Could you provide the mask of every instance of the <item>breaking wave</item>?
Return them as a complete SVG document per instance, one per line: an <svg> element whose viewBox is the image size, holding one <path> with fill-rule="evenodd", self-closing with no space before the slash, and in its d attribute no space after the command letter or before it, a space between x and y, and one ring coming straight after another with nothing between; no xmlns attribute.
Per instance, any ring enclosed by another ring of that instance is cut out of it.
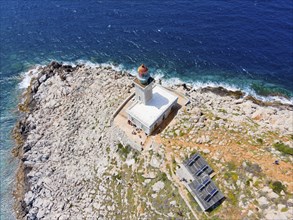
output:
<svg viewBox="0 0 293 220"><path fill-rule="evenodd" d="M19 89L26 89L30 84L32 78L36 77L39 72L44 65L36 65L32 67L31 67L28 71L24 72L21 73L20 76L22 79L20 83L18 85Z"/></svg>

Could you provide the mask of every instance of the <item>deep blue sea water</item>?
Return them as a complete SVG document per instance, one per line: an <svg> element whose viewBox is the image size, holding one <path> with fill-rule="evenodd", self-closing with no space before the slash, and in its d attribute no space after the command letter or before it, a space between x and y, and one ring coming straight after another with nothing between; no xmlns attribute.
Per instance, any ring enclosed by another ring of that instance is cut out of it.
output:
<svg viewBox="0 0 293 220"><path fill-rule="evenodd" d="M196 87L208 85L223 85L230 88L243 90L260 98L265 97L269 99L271 95L282 95L292 102L293 88L293 0L266 1L248 0L225 1L221 0L176 0L162 1L150 0L146 1L138 0L107 0L103 1L93 0L25 0L12 0L8 1L0 0L0 78L1 118L0 124L1 136L0 146L1 166L1 219L13 219L11 212L12 199L11 192L13 187L16 162L12 158L10 153L13 143L10 136L10 132L18 116L15 110L18 102L20 76L31 67L38 64L45 64L53 60L73 62L109 63L131 71L142 63L146 64L155 76L163 77L164 83L172 83L180 81L188 82Z"/></svg>

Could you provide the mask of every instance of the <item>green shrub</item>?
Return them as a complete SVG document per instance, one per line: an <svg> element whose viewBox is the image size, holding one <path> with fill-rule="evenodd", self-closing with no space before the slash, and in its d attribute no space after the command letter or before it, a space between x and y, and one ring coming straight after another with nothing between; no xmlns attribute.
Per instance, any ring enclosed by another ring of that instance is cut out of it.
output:
<svg viewBox="0 0 293 220"><path fill-rule="evenodd" d="M117 180L121 180L122 178L121 174L120 173L116 175L113 175L113 179Z"/></svg>
<svg viewBox="0 0 293 220"><path fill-rule="evenodd" d="M285 154L293 155L293 148L291 148L287 145L282 142L278 142L273 145L278 151L279 151Z"/></svg>
<svg viewBox="0 0 293 220"><path fill-rule="evenodd" d="M231 173L231 177L234 182L236 182L238 179L238 174L234 173Z"/></svg>
<svg viewBox="0 0 293 220"><path fill-rule="evenodd" d="M280 194L281 191L286 191L286 187L279 181L274 181L274 182L270 184L270 186L274 192Z"/></svg>
<svg viewBox="0 0 293 220"><path fill-rule="evenodd" d="M261 181L257 181L252 185L257 188L258 188L261 183Z"/></svg>
<svg viewBox="0 0 293 220"><path fill-rule="evenodd" d="M117 146L118 146L118 149L120 149L124 147L120 142L119 142Z"/></svg>
<svg viewBox="0 0 293 220"><path fill-rule="evenodd" d="M228 112L224 109L219 109L219 112L225 113L226 114Z"/></svg>
<svg viewBox="0 0 293 220"><path fill-rule="evenodd" d="M118 143L117 147L118 145L118 151L121 155L122 156L127 157L127 156L130 152L131 151L131 147L129 145L125 146L124 146L120 143Z"/></svg>
<svg viewBox="0 0 293 220"><path fill-rule="evenodd" d="M172 157L172 164L175 168L176 167L176 163L177 164L175 159L176 158Z"/></svg>
<svg viewBox="0 0 293 220"><path fill-rule="evenodd" d="M160 176L160 179L165 182L168 178L167 177L166 173L164 173L162 172Z"/></svg>
<svg viewBox="0 0 293 220"><path fill-rule="evenodd" d="M136 163L140 162L139 161L139 154L136 150L135 152L134 150L133 157Z"/></svg>
<svg viewBox="0 0 293 220"><path fill-rule="evenodd" d="M168 171L170 176L172 176L172 171L169 164L168 165L167 163L166 168Z"/></svg>
<svg viewBox="0 0 293 220"><path fill-rule="evenodd" d="M258 144L262 145L264 143L263 139L259 138L256 140Z"/></svg>
<svg viewBox="0 0 293 220"><path fill-rule="evenodd" d="M252 181L251 177L250 179L246 180L246 186L250 186L250 182L252 182Z"/></svg>
<svg viewBox="0 0 293 220"><path fill-rule="evenodd" d="M228 198L232 204L233 206L237 205L237 199L235 195L230 191L227 196L228 196Z"/></svg>
<svg viewBox="0 0 293 220"><path fill-rule="evenodd" d="M235 163L231 161L232 162L228 162L227 165L229 170L233 171L237 169L237 167Z"/></svg>
<svg viewBox="0 0 293 220"><path fill-rule="evenodd" d="M216 115L215 120L220 120L221 119L218 115L217 117Z"/></svg>
<svg viewBox="0 0 293 220"><path fill-rule="evenodd" d="M227 179L232 179L234 183L235 182L237 181L239 177L237 173L233 172L227 172L224 174L224 178Z"/></svg>
<svg viewBox="0 0 293 220"><path fill-rule="evenodd" d="M281 209L281 212L287 212L289 209L286 207L285 207Z"/></svg>

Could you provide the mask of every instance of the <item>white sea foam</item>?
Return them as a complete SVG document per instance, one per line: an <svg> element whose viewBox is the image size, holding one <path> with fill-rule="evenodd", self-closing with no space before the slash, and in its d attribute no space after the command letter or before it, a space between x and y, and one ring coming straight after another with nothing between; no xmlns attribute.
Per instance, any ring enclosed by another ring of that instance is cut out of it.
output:
<svg viewBox="0 0 293 220"><path fill-rule="evenodd" d="M209 87L215 88L222 87L228 90L232 91L236 91L241 90L241 89L235 86L228 84L224 83L208 82L203 83L201 82L193 82L192 84L192 88L195 89L197 89Z"/></svg>
<svg viewBox="0 0 293 220"><path fill-rule="evenodd" d="M156 70L153 75L154 79L157 80L162 80L164 78L165 74L163 72L163 70L162 72L159 68L159 70Z"/></svg>
<svg viewBox="0 0 293 220"><path fill-rule="evenodd" d="M137 71L134 67L133 69L125 70L128 72L129 72L130 75L135 76L137 75Z"/></svg>
<svg viewBox="0 0 293 220"><path fill-rule="evenodd" d="M64 65L69 65L73 67L76 67L78 63L77 62L73 62L67 61L63 62L59 61L61 62L58 61L58 62L63 64Z"/></svg>
<svg viewBox="0 0 293 220"><path fill-rule="evenodd" d="M283 104L293 105L293 98L288 99L284 97L280 96L266 96L266 97L258 95L254 90L250 88L246 88L244 91L246 94L246 96L250 95L254 97L258 100L265 102L279 102Z"/></svg>
<svg viewBox="0 0 293 220"><path fill-rule="evenodd" d="M165 86L179 85L184 83L186 83L179 78L177 77L171 77L173 78L162 79L162 85Z"/></svg>
<svg viewBox="0 0 293 220"><path fill-rule="evenodd" d="M32 78L37 76L38 72L39 72L41 67L44 67L41 65L35 65L34 67L25 72L22 72L20 75L22 79L20 83L18 85L19 88L22 89L26 89L30 84Z"/></svg>

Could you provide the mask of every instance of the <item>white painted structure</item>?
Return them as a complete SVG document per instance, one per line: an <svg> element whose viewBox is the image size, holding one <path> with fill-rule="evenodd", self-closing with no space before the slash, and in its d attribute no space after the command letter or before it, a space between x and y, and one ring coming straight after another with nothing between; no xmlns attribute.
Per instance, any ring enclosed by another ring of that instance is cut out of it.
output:
<svg viewBox="0 0 293 220"><path fill-rule="evenodd" d="M150 76L148 83L142 84L137 78L134 80L135 86L135 102L128 108L127 112L129 120L139 128L141 128L148 136L154 131L156 127L160 125L164 119L168 116L172 109L177 103L178 97L172 94L171 92L159 85L153 85L153 80Z"/></svg>
<svg viewBox="0 0 293 220"><path fill-rule="evenodd" d="M135 86L135 96L136 100L137 100L141 102L146 105L149 100L151 100L153 95L152 90L154 82L151 78L149 84L145 85L141 84L138 80L134 80Z"/></svg>

